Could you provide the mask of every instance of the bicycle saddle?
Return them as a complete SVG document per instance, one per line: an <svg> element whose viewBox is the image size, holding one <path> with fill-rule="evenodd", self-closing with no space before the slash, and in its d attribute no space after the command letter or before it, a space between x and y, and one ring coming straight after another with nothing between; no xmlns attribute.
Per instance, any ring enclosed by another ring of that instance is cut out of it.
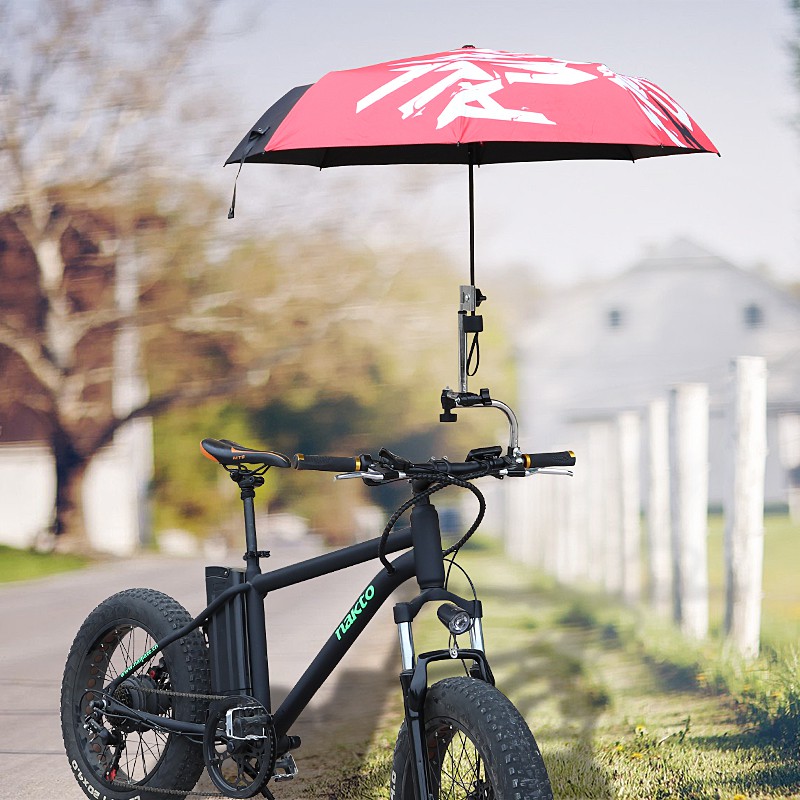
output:
<svg viewBox="0 0 800 800"><path fill-rule="evenodd" d="M292 465L290 459L285 455L273 451L252 449L226 439L205 438L201 443L201 450L206 457L222 465L254 464L272 467L288 468Z"/></svg>

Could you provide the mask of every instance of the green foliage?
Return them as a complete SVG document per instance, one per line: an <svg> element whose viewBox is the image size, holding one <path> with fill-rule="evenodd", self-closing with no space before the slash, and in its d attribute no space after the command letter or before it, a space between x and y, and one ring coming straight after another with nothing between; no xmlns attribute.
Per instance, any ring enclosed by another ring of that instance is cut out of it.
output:
<svg viewBox="0 0 800 800"><path fill-rule="evenodd" d="M184 528L201 535L212 530L236 513L240 513L238 492L221 467L201 455L200 442L205 438L227 438L246 443L253 438L246 414L239 406L218 402L206 402L190 410L176 409L160 414L154 422L155 470L153 485L155 508L154 520L156 531L174 527ZM268 498L272 485L269 480L258 496Z"/></svg>
<svg viewBox="0 0 800 800"><path fill-rule="evenodd" d="M734 698L742 721L752 725L759 735L772 744L795 754L800 748L800 655L795 646L779 652L767 650L757 662L750 664L735 663L726 665L717 671L717 677Z"/></svg>
<svg viewBox="0 0 800 800"><path fill-rule="evenodd" d="M78 569L86 566L90 560L81 556L72 554L42 553L26 550L21 550L0 544L0 583L36 578L60 572Z"/></svg>
<svg viewBox="0 0 800 800"><path fill-rule="evenodd" d="M376 409L369 407L356 397L345 395L333 396L322 391L310 404L292 405L283 400L275 400L259 408L254 409L249 415L254 431L261 441L268 443L271 448L290 454L297 453L314 453L331 454L364 436L364 432L374 429Z"/></svg>
<svg viewBox="0 0 800 800"><path fill-rule="evenodd" d="M195 308L188 329L149 338L151 382L159 393L207 381L211 392L228 387L226 404L211 402L166 412L157 427L156 527L181 526L202 533L205 519L214 527L235 510L236 496L212 478L186 474L182 454L193 454L204 435L243 439L244 444L271 448L290 455L296 452L350 455L386 447L416 461L438 456L463 457L471 446L494 443L503 420L495 411L464 411L457 426L438 423L440 391L454 372L456 353L440 346L444 335L451 341L456 325L457 289L446 265L436 253L378 253L358 250L326 234L302 240L244 240L211 267L182 266L151 291L153 308L163 307L169 316L179 315L181 305ZM270 508L296 511L327 537L338 540L352 536L354 510L365 503L393 509L405 498L407 487L381 487L367 492L359 482L334 485L329 476L274 469L268 481ZM507 399L512 376L501 320L496 320L485 355L487 384L496 376L500 395Z"/></svg>
<svg viewBox="0 0 800 800"><path fill-rule="evenodd" d="M577 600L556 617L556 622L561 625L589 628L597 625L597 619L594 612L587 602L581 598Z"/></svg>

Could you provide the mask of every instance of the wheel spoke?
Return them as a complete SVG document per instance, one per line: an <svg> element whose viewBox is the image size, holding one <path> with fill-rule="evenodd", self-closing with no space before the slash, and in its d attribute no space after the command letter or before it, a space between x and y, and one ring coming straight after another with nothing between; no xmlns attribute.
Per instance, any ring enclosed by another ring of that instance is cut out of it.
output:
<svg viewBox="0 0 800 800"><path fill-rule="evenodd" d="M484 791L486 787L484 777L481 757L471 738L459 729L450 728L444 737L437 730L435 752L438 753L437 764L431 764L430 788L439 800L484 800L492 795L485 795Z"/></svg>
<svg viewBox="0 0 800 800"><path fill-rule="evenodd" d="M210 692L207 646L200 631L192 631L182 639L182 646L160 656L150 656L118 685L113 697L122 707L116 714L103 707L104 687L125 673L151 650L157 640L191 621L191 616L175 599L150 589L132 589L117 593L97 607L84 622L70 649L62 692L61 713L68 758L79 765L87 793L99 797L110 796L113 784L123 782L135 793L152 785L171 785L178 790L190 789L203 771L202 749L196 741L160 727L155 717L184 719L195 724L204 722L204 706L197 700L176 701L170 692L180 695L202 695ZM145 721L144 715L151 715L152 723Z"/></svg>
<svg viewBox="0 0 800 800"><path fill-rule="evenodd" d="M122 741L117 746L104 748L107 762L113 762L113 752L120 751L118 780L124 780L132 785L143 783L157 766L165 752L169 741L169 734L158 730L126 730L127 719L120 716L108 718ZM136 625L115 627L94 652L103 654L104 659L95 664L100 673L97 677L103 683L109 682L126 670L154 644L154 640L148 632ZM169 688L168 673L160 685L165 689ZM165 712L165 716L172 716L171 705Z"/></svg>

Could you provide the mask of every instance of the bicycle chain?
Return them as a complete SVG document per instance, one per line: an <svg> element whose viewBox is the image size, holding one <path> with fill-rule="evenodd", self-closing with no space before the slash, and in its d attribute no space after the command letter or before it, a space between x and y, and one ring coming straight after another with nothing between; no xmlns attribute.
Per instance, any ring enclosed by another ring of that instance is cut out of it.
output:
<svg viewBox="0 0 800 800"><path fill-rule="evenodd" d="M217 695L174 691L163 689L156 689L138 686L136 690L146 693L165 694L176 697L192 698L214 700L224 700L229 698L231 696L225 695Z"/></svg>
<svg viewBox="0 0 800 800"><path fill-rule="evenodd" d="M114 780L111 784L127 790L139 790L156 793L170 795L205 797L227 797L221 793L203 792L191 790L189 791L173 789L160 788L144 784L132 784Z"/></svg>
<svg viewBox="0 0 800 800"><path fill-rule="evenodd" d="M134 783L133 784L115 780L111 784L129 790L139 789L160 794L181 796L204 797L225 797L228 796L220 792L189 791L155 787L150 785ZM175 697L192 698L212 700L225 700L230 696L182 692L160 689L154 689L140 686L136 689L145 693L158 694L165 694Z"/></svg>

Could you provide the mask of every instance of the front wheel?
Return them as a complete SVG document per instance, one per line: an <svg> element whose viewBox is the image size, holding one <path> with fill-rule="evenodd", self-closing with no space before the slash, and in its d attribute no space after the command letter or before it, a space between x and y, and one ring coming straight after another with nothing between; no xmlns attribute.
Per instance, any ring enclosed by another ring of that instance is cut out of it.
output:
<svg viewBox="0 0 800 800"><path fill-rule="evenodd" d="M192 621L188 613L176 600L151 589L130 589L117 594L101 603L87 618L75 638L65 667L61 700L62 731L67 755L76 779L89 797L111 800L163 800L167 789L172 796L183 796L194 787L204 767L201 744L169 730L166 726L135 720L136 709L165 719L204 723L208 700L201 696L210 692L207 648L202 635L197 629L147 659L155 642ZM99 712L92 707L110 681L144 657L143 665L118 687L113 698L134 710L133 715L124 717Z"/></svg>
<svg viewBox="0 0 800 800"><path fill-rule="evenodd" d="M552 790L539 749L525 721L507 698L492 686L480 680L466 677L453 677L439 681L428 689L425 702L425 730L429 790L434 800L552 800ZM410 738L404 722L400 731L395 749L391 781L391 800L416 800L412 777L413 759Z"/></svg>

